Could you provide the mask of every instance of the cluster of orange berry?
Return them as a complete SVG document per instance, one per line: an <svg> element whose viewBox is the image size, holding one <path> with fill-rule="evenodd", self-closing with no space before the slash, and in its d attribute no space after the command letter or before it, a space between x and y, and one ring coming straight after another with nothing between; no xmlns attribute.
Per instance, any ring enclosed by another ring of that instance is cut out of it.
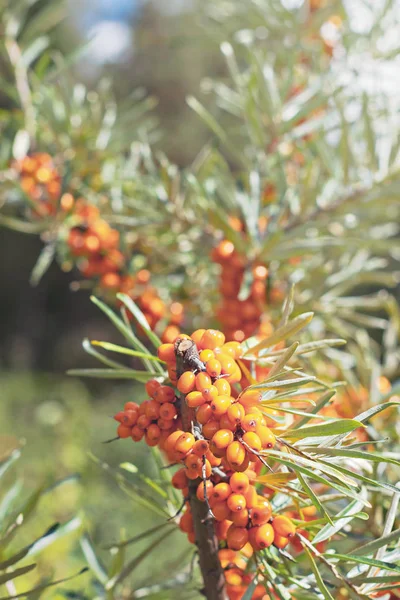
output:
<svg viewBox="0 0 400 600"><path fill-rule="evenodd" d="M284 515L274 515L269 500L257 491L257 477L265 463L265 456L276 443L275 437L269 426L272 422L262 413L262 395L259 390L246 387L240 391L240 382L245 381L238 361L243 353L241 345L236 341L225 342L225 335L221 331L198 329L190 337L182 334L173 342L162 344L158 349L158 357L166 363L171 386L152 380L145 385L150 398L140 405L129 401L115 418L119 423L117 434L121 438L144 439L151 446L158 445L165 454L169 463L181 465L172 478L172 485L183 493L185 500L185 509L180 519L180 529L187 534L190 542L196 542L190 496L196 494L198 502L205 502L222 550L221 559L225 570L229 598L239 599L249 583L247 574L238 565L242 557L272 546L283 550L295 534L296 530L291 519ZM189 365L184 361L184 369L177 356L182 341L195 350ZM190 414L191 427L184 426L183 410ZM260 596L261 585L253 594L253 599L265 597L265 589Z"/></svg>
<svg viewBox="0 0 400 600"><path fill-rule="evenodd" d="M221 266L219 289L221 296L221 303L217 309L216 314L228 340L232 340L240 342L259 331L266 302L266 288L268 273L266 265L258 263L248 266L245 259L240 255L231 241L223 239L212 252L212 259ZM247 298L239 300L239 294L244 280L246 269L251 269L252 281Z"/></svg>
<svg viewBox="0 0 400 600"><path fill-rule="evenodd" d="M33 204L33 215L40 217L53 216L57 211L57 204L60 198L61 192L61 179L51 156L46 153L39 152L34 153L14 162L14 167L18 174L20 186L23 191Z"/></svg>

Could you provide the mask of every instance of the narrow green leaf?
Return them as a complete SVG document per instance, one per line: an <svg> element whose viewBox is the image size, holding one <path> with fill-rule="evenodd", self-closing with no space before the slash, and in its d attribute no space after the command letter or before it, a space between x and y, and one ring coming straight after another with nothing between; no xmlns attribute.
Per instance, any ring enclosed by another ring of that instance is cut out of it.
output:
<svg viewBox="0 0 400 600"><path fill-rule="evenodd" d="M337 419L339 420L334 420L327 423L322 423L318 425L309 426L294 430L290 430L282 434L281 437L293 440L301 440L310 437L322 437L339 434L340 433L346 433L354 430L363 425L361 422L353 419Z"/></svg>
<svg viewBox="0 0 400 600"><path fill-rule="evenodd" d="M305 477L303 477L301 473L298 473L298 478L301 484L305 491L308 495L311 501L320 514L324 514L329 523L333 526L332 520L329 514L312 489L308 484Z"/></svg>
<svg viewBox="0 0 400 600"><path fill-rule="evenodd" d="M97 556L92 544L88 536L84 535L80 540L80 544L82 551L89 566L91 570L101 584L105 585L108 580L108 575L106 570L102 564Z"/></svg>
<svg viewBox="0 0 400 600"><path fill-rule="evenodd" d="M46 584L42 584L28 590L24 592L5 597L1 597L0 600L14 600L32 595L32 594L40 592L50 587L57 586L69 581L79 576L88 571L87 566L75 574L71 576L62 579L56 580Z"/></svg>
<svg viewBox="0 0 400 600"><path fill-rule="evenodd" d="M338 513L337 513L336 517L341 517L332 525L327 525L319 531L312 541L314 545L318 543L326 540L333 536L337 532L342 530L354 517L356 513L364 507L364 503L359 500L353 500L343 509Z"/></svg>
<svg viewBox="0 0 400 600"><path fill-rule="evenodd" d="M325 599L326 600L335 600L325 585L325 584L311 553L305 545L302 546L307 555L309 559L313 573L314 573L315 579L318 587Z"/></svg>
<svg viewBox="0 0 400 600"><path fill-rule="evenodd" d="M299 342L295 342L290 346L289 346L280 358L276 362L271 369L268 375L269 378L281 372L287 364L293 355L296 351L299 345Z"/></svg>
<svg viewBox="0 0 400 600"><path fill-rule="evenodd" d="M157 532L166 527L177 526L171 521L167 521L148 530L140 534L128 539L121 542L108 545L103 548L105 549L121 548L129 545L134 544Z"/></svg>
<svg viewBox="0 0 400 600"><path fill-rule="evenodd" d="M300 315L290 321L285 325L279 328L270 336L255 346L249 349L244 355L245 358L249 354L256 354L267 348L274 346L280 342L283 341L297 333L311 322L314 315L311 311Z"/></svg>
<svg viewBox="0 0 400 600"><path fill-rule="evenodd" d="M117 298L125 305L128 310L134 317L156 349L160 346L162 342L158 337L151 329L143 313L132 299L128 295L124 294L117 294Z"/></svg>
<svg viewBox="0 0 400 600"><path fill-rule="evenodd" d="M363 556L358 556L351 554L333 554L323 554L329 560L335 559L341 561L351 563L364 564L370 566L376 567L383 570L390 571L394 571L400 573L400 566L393 563L383 561L370 558Z"/></svg>
<svg viewBox="0 0 400 600"><path fill-rule="evenodd" d="M400 529L398 529L385 536L380 537L352 550L351 553L352 555L365 554L369 554L374 552L380 548L400 539Z"/></svg>
<svg viewBox="0 0 400 600"><path fill-rule="evenodd" d="M12 580L18 577L26 574L33 570L37 565L34 563L14 570L6 573L0 574L0 585L4 584L8 581Z"/></svg>
<svg viewBox="0 0 400 600"><path fill-rule="evenodd" d="M91 340L90 343L93 346L99 346L105 350L134 357L141 358L145 358L145 359L159 362L163 362L158 357L151 354L133 350L129 348L123 347L112 343L99 341L95 340Z"/></svg>
<svg viewBox="0 0 400 600"><path fill-rule="evenodd" d="M144 383L153 378L155 374L144 371L137 371L129 369L104 369L90 368L88 369L72 369L66 372L68 375L82 377L87 377L111 379L132 379Z"/></svg>

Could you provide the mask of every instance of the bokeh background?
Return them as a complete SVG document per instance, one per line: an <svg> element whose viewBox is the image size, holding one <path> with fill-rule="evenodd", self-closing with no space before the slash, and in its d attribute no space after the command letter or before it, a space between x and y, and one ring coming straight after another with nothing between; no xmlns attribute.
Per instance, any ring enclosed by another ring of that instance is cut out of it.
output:
<svg viewBox="0 0 400 600"><path fill-rule="evenodd" d="M151 513L141 508L120 489L114 471L125 461L144 466L150 474L153 467L150 456L144 445L131 446L128 457L124 444L102 444L113 435L115 428L111 417L125 401L135 400L140 391L131 384L84 382L65 376L66 369L93 365L80 345L83 338L118 341L108 322L94 307L85 291L72 292L71 286L76 276L75 272L63 273L55 264L48 270L37 287L30 286L29 277L42 245L37 237L0 229L0 364L1 392L0 413L1 435L25 441L19 472L26 490L32 492L39 484L48 485L58 479L72 476L68 483L47 493L38 506L39 516L24 533L27 542L54 521L64 522L77 515L87 525L100 556L105 542L117 539L122 530L131 536L158 521ZM52 44L66 54L85 46L73 68L76 77L91 87L104 77L111 77L116 96L123 100L140 87L156 99L153 114L156 124L155 145L180 166L188 165L208 138L208 131L186 102L187 94L194 94L207 105L207 78L224 76L225 66L219 51L220 41L231 36L235 25L229 17L229 3L218 2L217 28L212 28L203 0L67 0L52 35ZM82 567L85 561L76 530L45 553L40 563L42 575L65 576ZM351 78L366 87L379 85L398 93L398 62L377 65L371 60L348 66ZM370 16L382 2L349 0L348 7L354 16L354 28L364 28L367 37ZM154 557L143 564L143 581L151 577L152 561L163 563L167 575L170 565L164 549L159 549ZM91 575L83 575L78 584L71 582L68 589L83 587L86 598L95 598L96 592ZM174 539L176 557L186 552L185 539ZM66 598L58 589L48 592L52 598ZM136 474L126 471L126 481L134 482ZM36 23L34 10L30 19ZM388 44L392 34L388 29Z"/></svg>

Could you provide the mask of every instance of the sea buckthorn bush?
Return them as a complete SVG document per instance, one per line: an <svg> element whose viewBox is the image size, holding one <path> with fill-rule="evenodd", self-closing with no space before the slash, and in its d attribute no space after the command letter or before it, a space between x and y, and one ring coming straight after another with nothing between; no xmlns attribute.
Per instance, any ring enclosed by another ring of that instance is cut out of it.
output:
<svg viewBox="0 0 400 600"><path fill-rule="evenodd" d="M84 340L84 349L108 368L73 369L70 374L139 382L115 415L116 437L106 442L126 444L126 462L120 466L136 479L129 481L103 460L98 463L128 494L164 521L145 532L108 544L113 559L106 570L85 532L80 545L96 582L95 593L101 597L202 597L219 600L338 600L399 597L399 566L398 337L400 314L396 299L388 290L397 285L399 201L397 102L380 86L365 90L368 60L385 62L398 50L390 48L390 27L398 23L393 1L385 3L369 35L359 32L347 4L326 0L304 2L205 0L195 5L204 31L191 36L214 48L215 68L200 84L204 105L190 95L186 102L206 126L211 139L201 151L191 140L183 150L185 167L175 165L152 145L152 119L146 114L155 104L138 93L124 112L105 83L87 90L53 52L54 35L34 38L25 16L50 9L46 1L7 2L2 21L1 55L10 73L1 87L9 103L0 118L4 144L0 159L1 223L11 229L40 235L44 246L32 273L32 281L37 284L54 257L63 270L77 273L73 288L94 292L93 301L113 323L128 345ZM177 557L171 544L169 567L151 582L125 582L170 534L181 531L186 555ZM13 568L20 558L2 551L30 508L29 502L2 537L0 575L10 599L25 595L9 583L34 567ZM139 471L131 443L140 442L155 465L150 475ZM126 563L125 548L155 534L159 536ZM10 496L0 499L0 514L5 516Z"/></svg>

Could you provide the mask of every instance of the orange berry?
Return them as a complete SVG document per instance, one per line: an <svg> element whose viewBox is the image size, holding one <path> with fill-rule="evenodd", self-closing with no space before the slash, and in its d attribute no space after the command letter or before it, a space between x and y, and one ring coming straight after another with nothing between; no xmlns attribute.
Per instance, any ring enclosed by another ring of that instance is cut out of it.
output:
<svg viewBox="0 0 400 600"><path fill-rule="evenodd" d="M198 476L198 468L201 467L202 463L201 459L198 455L190 454L185 460L185 464L187 471L187 477L190 479L196 479Z"/></svg>
<svg viewBox="0 0 400 600"><path fill-rule="evenodd" d="M204 481L200 482L197 488L196 495L199 500L204 502L205 500L204 485L206 486L207 497L210 498L211 495L214 487L212 482L208 480L204 483Z"/></svg>
<svg viewBox="0 0 400 600"><path fill-rule="evenodd" d="M227 502L228 506L231 511L234 512L240 511L246 508L246 500L244 496L240 494L234 493L233 493L228 497Z"/></svg>
<svg viewBox="0 0 400 600"><path fill-rule="evenodd" d="M238 511L234 512L233 511L231 516L233 524L239 527L245 527L248 525L249 517L249 512L246 507Z"/></svg>
<svg viewBox="0 0 400 600"><path fill-rule="evenodd" d="M180 468L180 469L176 471L172 477L171 482L174 488L181 490L188 486L188 480L185 468Z"/></svg>
<svg viewBox="0 0 400 600"><path fill-rule="evenodd" d="M248 541L249 537L247 529L243 527L238 527L234 525L231 525L227 532L227 544L230 549L236 550L240 550Z"/></svg>
<svg viewBox="0 0 400 600"><path fill-rule="evenodd" d="M212 507L212 511L215 517L216 521L223 521L228 518L230 514L230 510L227 505L226 501L220 501L215 503Z"/></svg>
<svg viewBox="0 0 400 600"><path fill-rule="evenodd" d="M237 359L241 357L243 353L243 349L240 343L236 341L232 341L225 343L222 347L222 351L227 354L228 354L234 358Z"/></svg>
<svg viewBox="0 0 400 600"><path fill-rule="evenodd" d="M243 493L246 499L246 504L247 508L252 509L258 506L259 502L258 501L259 497L255 488L253 485L250 485L247 491Z"/></svg>
<svg viewBox="0 0 400 600"><path fill-rule="evenodd" d="M255 539L258 545L261 549L269 547L273 543L274 539L274 530L272 526L268 523L260 526L257 531L255 535Z"/></svg>
<svg viewBox="0 0 400 600"><path fill-rule="evenodd" d="M259 527L257 526L253 526L255 527L251 527L248 531L249 537L249 542L251 545L254 551L258 551L262 549L260 547L256 538L258 531Z"/></svg>
<svg viewBox="0 0 400 600"><path fill-rule="evenodd" d="M196 542L196 538L195 533L196 532L192 531L187 534L188 541L192 544L195 544Z"/></svg>
<svg viewBox="0 0 400 600"><path fill-rule="evenodd" d="M225 540L227 535L227 532L231 524L230 520L224 520L220 521L216 521L214 525L216 534L219 541L220 540Z"/></svg>
<svg viewBox="0 0 400 600"><path fill-rule="evenodd" d="M219 376L221 372L222 366L221 368L221 364L217 359L213 358L206 362L206 370L210 377L215 378Z"/></svg>
<svg viewBox="0 0 400 600"><path fill-rule="evenodd" d="M151 420L155 420L159 418L160 414L160 404L154 400L151 400L146 403L145 411L145 415Z"/></svg>
<svg viewBox="0 0 400 600"><path fill-rule="evenodd" d="M279 515L274 518L272 522L272 526L277 535L284 537L290 538L294 536L296 532L296 529L292 521L287 517L283 515Z"/></svg>
<svg viewBox="0 0 400 600"><path fill-rule="evenodd" d="M209 450L209 445L207 441L205 440L197 440L193 446L192 451L197 456L201 457L204 455L206 455Z"/></svg>
<svg viewBox="0 0 400 600"><path fill-rule="evenodd" d="M150 380L146 382L146 391L150 398L154 398L154 394L156 393L157 388L159 388L161 384L155 379L150 379Z"/></svg>
<svg viewBox="0 0 400 600"><path fill-rule="evenodd" d="M262 399L262 393L257 389L248 389L243 392L239 397L239 402L245 407L249 407L258 405Z"/></svg>
<svg viewBox="0 0 400 600"><path fill-rule="evenodd" d="M130 427L135 426L139 415L139 407L138 407L134 410L127 410L123 413L124 417L122 423L127 426Z"/></svg>
<svg viewBox="0 0 400 600"><path fill-rule="evenodd" d="M177 412L176 408L173 404L169 403L164 403L160 406L159 411L159 415L162 419L167 420L172 420L177 414Z"/></svg>
<svg viewBox="0 0 400 600"><path fill-rule="evenodd" d="M144 414L143 414L139 416L137 421L136 426L143 430L147 429L147 428L151 423L151 419Z"/></svg>
<svg viewBox="0 0 400 600"><path fill-rule="evenodd" d="M191 371L185 371L178 380L177 384L177 388L181 393L186 394L193 391L195 387L195 374Z"/></svg>
<svg viewBox="0 0 400 600"><path fill-rule="evenodd" d="M124 411L131 411L129 410L136 411L139 407L139 405L137 403L130 401L126 403L125 403L124 407Z"/></svg>
<svg viewBox="0 0 400 600"><path fill-rule="evenodd" d="M176 421L167 419L160 418L157 420L157 424L158 426L162 431L171 430L173 429L175 425L175 422Z"/></svg>
<svg viewBox="0 0 400 600"><path fill-rule="evenodd" d="M241 422L241 427L244 431L248 432L250 431L255 432L259 423L259 415L258 415L254 413L250 413L245 415Z"/></svg>
<svg viewBox="0 0 400 600"><path fill-rule="evenodd" d="M214 382L214 386L217 388L218 392L219 395L223 395L230 396L231 394L231 387L229 383L226 379L227 378L221 378Z"/></svg>
<svg viewBox="0 0 400 600"><path fill-rule="evenodd" d="M223 429L227 429L233 432L236 431L236 424L235 424L230 421L226 411L220 418L220 427Z"/></svg>
<svg viewBox="0 0 400 600"><path fill-rule="evenodd" d="M225 449L233 442L234 438L232 431L225 429L220 429L212 436L212 442L214 446L218 449Z"/></svg>
<svg viewBox="0 0 400 600"><path fill-rule="evenodd" d="M202 425L204 425L213 418L213 412L210 405L211 404L205 403L204 404L199 407L196 414L196 418L198 422ZM202 397L204 401L205 402L203 395Z"/></svg>
<svg viewBox="0 0 400 600"><path fill-rule="evenodd" d="M131 432L131 436L133 440L134 441L138 442L139 441L144 437L144 430L141 429L135 425L132 429Z"/></svg>
<svg viewBox="0 0 400 600"><path fill-rule="evenodd" d="M210 440L219 429L219 423L216 419L211 419L205 423L202 428L202 432L205 438Z"/></svg>
<svg viewBox="0 0 400 600"><path fill-rule="evenodd" d="M221 458L217 457L210 451L208 451L206 455L206 457L212 467L217 467L221 465Z"/></svg>
<svg viewBox="0 0 400 600"><path fill-rule="evenodd" d="M185 533L188 533L193 532L193 518L191 513L188 509L182 516L180 520L179 525L180 529Z"/></svg>
<svg viewBox="0 0 400 600"><path fill-rule="evenodd" d="M231 495L232 491L229 484L225 482L221 482L221 483L216 484L213 489L211 497L214 501L219 502L227 500L230 495Z"/></svg>
<svg viewBox="0 0 400 600"><path fill-rule="evenodd" d="M263 448L266 449L274 447L276 440L274 435L268 427L264 426L259 426L256 428L256 432L260 439Z"/></svg>
<svg viewBox="0 0 400 600"><path fill-rule="evenodd" d="M216 398L218 397L218 392L217 388L213 385L212 385L208 388L204 388L202 392L203 398L204 396L205 401L210 402L211 402Z"/></svg>
<svg viewBox="0 0 400 600"><path fill-rule="evenodd" d="M242 444L237 441L233 441L227 448L226 457L230 464L234 467L240 467L243 463L246 457L246 451Z"/></svg>
<svg viewBox="0 0 400 600"><path fill-rule="evenodd" d="M288 544L290 540L286 537L278 535L275 532L274 540L273 545L274 543L274 546L280 549L284 549Z"/></svg>
<svg viewBox="0 0 400 600"><path fill-rule="evenodd" d="M201 463L198 469L198 476L201 477L210 478L212 474L212 467L208 459L206 459L203 465L203 461L201 461Z"/></svg>
<svg viewBox="0 0 400 600"><path fill-rule="evenodd" d="M181 455L185 456L192 448L195 442L195 438L192 434L188 432L184 432L179 437L175 444L174 450Z"/></svg>
<svg viewBox="0 0 400 600"><path fill-rule="evenodd" d="M117 434L119 438L124 439L131 437L131 429L133 428L123 425L124 424L120 424L117 429Z"/></svg>
<svg viewBox="0 0 400 600"><path fill-rule="evenodd" d="M175 400L175 393L172 387L167 386L163 385L160 385L157 389L155 393L155 400L160 403L169 402L174 402Z"/></svg>
<svg viewBox="0 0 400 600"><path fill-rule="evenodd" d="M242 420L245 416L245 412L244 408L240 403L236 402L235 401L228 409L226 414L229 419L233 424L238 425Z"/></svg>
<svg viewBox="0 0 400 600"><path fill-rule="evenodd" d="M247 491L250 485L248 476L244 473L235 472L231 475L230 480L230 485L233 492L240 494L245 494Z"/></svg>
<svg viewBox="0 0 400 600"><path fill-rule="evenodd" d="M164 443L164 448L165 452L170 452L175 449L175 445L180 436L182 435L183 431L179 430L175 430L177 431L172 432L166 439Z"/></svg>
<svg viewBox="0 0 400 600"><path fill-rule="evenodd" d="M164 343L173 343L180 336L180 332L179 328L175 325L168 325L164 331L161 337L161 338Z"/></svg>
<svg viewBox="0 0 400 600"><path fill-rule="evenodd" d="M250 432L246 432L243 436L243 442L253 450L257 452L259 452L262 448L261 440L257 434L251 431Z"/></svg>
<svg viewBox="0 0 400 600"><path fill-rule="evenodd" d="M220 416L227 412L228 409L231 404L232 400L230 396L228 396L220 395L213 399L211 403L211 408L215 416Z"/></svg>
<svg viewBox="0 0 400 600"><path fill-rule="evenodd" d="M206 403L206 400L203 395L200 391L191 391L186 395L185 400L187 405L191 408L196 408Z"/></svg>
<svg viewBox="0 0 400 600"><path fill-rule="evenodd" d="M207 373L203 372L199 372L195 377L195 386L197 390L203 393L203 390L210 388L212 384L210 376Z"/></svg>
<svg viewBox="0 0 400 600"><path fill-rule="evenodd" d="M205 329L198 329L191 334L191 338L195 343L198 347L201 340L204 333L205 333Z"/></svg>
<svg viewBox="0 0 400 600"><path fill-rule="evenodd" d="M165 343L160 345L157 351L158 358L163 361L168 362L174 362L176 359L175 355L174 344L170 343Z"/></svg>
<svg viewBox="0 0 400 600"><path fill-rule="evenodd" d="M161 431L158 425L157 425L153 423L147 428L146 435L149 441L158 442L161 436Z"/></svg>
<svg viewBox="0 0 400 600"><path fill-rule="evenodd" d="M267 522L268 522L272 515L272 509L270 503L267 501L268 504L264 503L262 504L260 503L252 509L252 521L254 525L262 525Z"/></svg>
<svg viewBox="0 0 400 600"><path fill-rule="evenodd" d="M119 412L115 414L113 418L117 421L117 422L122 423L126 417L125 416L125 411L119 411Z"/></svg>
<svg viewBox="0 0 400 600"><path fill-rule="evenodd" d="M209 360L213 360L215 359L213 351L209 349L205 349L201 351L199 355L200 359L203 363L207 363Z"/></svg>
<svg viewBox="0 0 400 600"><path fill-rule="evenodd" d="M207 329L204 333L201 339L200 345L204 348L215 349L213 348L219 347L223 345L225 341L225 337L223 333L217 330L211 329Z"/></svg>

